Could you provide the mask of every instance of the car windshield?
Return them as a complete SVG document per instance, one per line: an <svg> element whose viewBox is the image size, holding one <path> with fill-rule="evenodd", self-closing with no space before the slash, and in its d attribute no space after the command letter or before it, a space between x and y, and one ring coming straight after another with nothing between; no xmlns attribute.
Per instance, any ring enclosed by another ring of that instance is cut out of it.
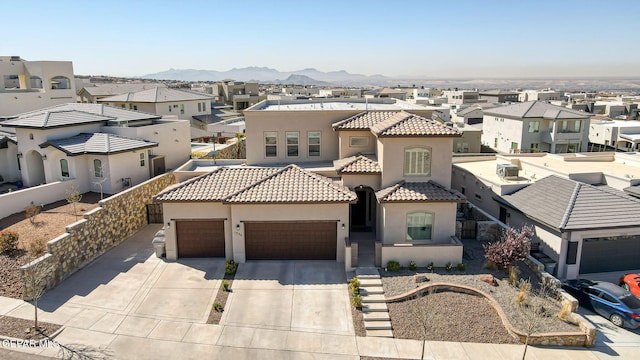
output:
<svg viewBox="0 0 640 360"><path fill-rule="evenodd" d="M635 296L631 294L622 295L619 299L627 306L631 309L640 309L640 299Z"/></svg>

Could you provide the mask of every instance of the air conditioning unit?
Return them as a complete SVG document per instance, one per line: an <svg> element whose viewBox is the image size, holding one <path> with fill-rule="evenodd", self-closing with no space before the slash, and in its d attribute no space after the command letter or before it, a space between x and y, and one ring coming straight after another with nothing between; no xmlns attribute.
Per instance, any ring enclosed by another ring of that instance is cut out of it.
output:
<svg viewBox="0 0 640 360"><path fill-rule="evenodd" d="M518 178L519 174L519 168L517 165L509 164L497 164L496 173L499 177L504 179L511 180L515 180Z"/></svg>

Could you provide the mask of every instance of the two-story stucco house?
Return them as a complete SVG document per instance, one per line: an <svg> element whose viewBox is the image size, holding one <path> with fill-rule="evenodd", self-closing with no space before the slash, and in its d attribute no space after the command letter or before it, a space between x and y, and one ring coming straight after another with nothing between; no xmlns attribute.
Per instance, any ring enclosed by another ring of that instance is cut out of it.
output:
<svg viewBox="0 0 640 360"><path fill-rule="evenodd" d="M8 142L14 143L8 151L15 149L15 154L11 153L6 163L0 163L0 173L10 174L21 179L27 187L74 179L80 192L93 191L111 194L144 181L151 177L177 167L189 159L190 151L189 122L181 120L166 120L157 115L97 104L70 103L30 112L0 123L2 127L15 130L15 137L7 137Z"/></svg>
<svg viewBox="0 0 640 360"><path fill-rule="evenodd" d="M393 259L405 265L412 260L423 266L432 261L438 266L462 261L462 244L455 238L456 204L466 201L460 193L450 190L453 138L461 136L458 131L430 118L429 110L402 101L392 100L265 101L245 110L247 134L247 166L224 167L168 188L155 197L163 203L167 257L172 259L191 256L224 256L240 262L255 259L333 259L351 266L367 263L381 265ZM365 259L363 253L351 253L351 242L358 242L359 248L370 247L372 256Z"/></svg>
<svg viewBox="0 0 640 360"><path fill-rule="evenodd" d="M500 152L507 153L534 152L567 153L586 152L588 146L589 124L590 114L538 101L528 102L493 108L484 110L482 143Z"/></svg>

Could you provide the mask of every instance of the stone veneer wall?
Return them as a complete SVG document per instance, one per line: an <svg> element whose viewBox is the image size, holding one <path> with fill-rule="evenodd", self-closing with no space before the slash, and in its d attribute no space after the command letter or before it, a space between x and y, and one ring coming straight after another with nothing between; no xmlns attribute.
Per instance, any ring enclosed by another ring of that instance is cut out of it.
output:
<svg viewBox="0 0 640 360"><path fill-rule="evenodd" d="M50 288L56 285L70 275L96 258L134 234L147 224L147 214L146 205L152 203L152 196L170 185L175 184L175 178L172 173L157 176L143 183L112 196L99 202L100 207L84 214L82 219L66 227L66 233L48 242L48 253L21 268L24 288L23 292L25 299L29 299L32 292L32 281L28 281L25 274L35 268L54 270L41 285Z"/></svg>

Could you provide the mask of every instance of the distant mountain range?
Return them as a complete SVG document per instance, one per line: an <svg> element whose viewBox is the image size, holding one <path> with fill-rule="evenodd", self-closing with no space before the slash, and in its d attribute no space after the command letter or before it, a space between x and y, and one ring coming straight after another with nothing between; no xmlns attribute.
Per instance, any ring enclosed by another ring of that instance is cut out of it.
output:
<svg viewBox="0 0 640 360"><path fill-rule="evenodd" d="M640 79L636 77L623 78L585 77L519 78L444 78L419 76L414 78L406 77L393 78L381 75L373 75L351 74L344 70L328 72L323 72L313 68L308 68L296 71L282 72L272 68L264 67L235 68L225 71L185 69L172 69L142 76L143 79L191 81L217 81L227 79L242 81L275 84L307 85L322 86L368 87L387 86L391 87L402 86L420 86L436 88L495 89L514 89L518 88L533 89L553 88L568 90L634 90L640 89Z"/></svg>
<svg viewBox="0 0 640 360"><path fill-rule="evenodd" d="M236 68L226 71L206 70L184 69L172 69L156 73L144 75L140 78L146 79L165 80L196 81L217 81L227 79L231 79L239 81L249 81L265 83L271 83L324 86L335 85L349 85L353 86L382 85L387 83L390 79L381 75L376 75L370 76L359 74L352 74L345 71L340 71L324 72L311 68L304 69L290 72L283 72L267 67L247 67L245 68Z"/></svg>

